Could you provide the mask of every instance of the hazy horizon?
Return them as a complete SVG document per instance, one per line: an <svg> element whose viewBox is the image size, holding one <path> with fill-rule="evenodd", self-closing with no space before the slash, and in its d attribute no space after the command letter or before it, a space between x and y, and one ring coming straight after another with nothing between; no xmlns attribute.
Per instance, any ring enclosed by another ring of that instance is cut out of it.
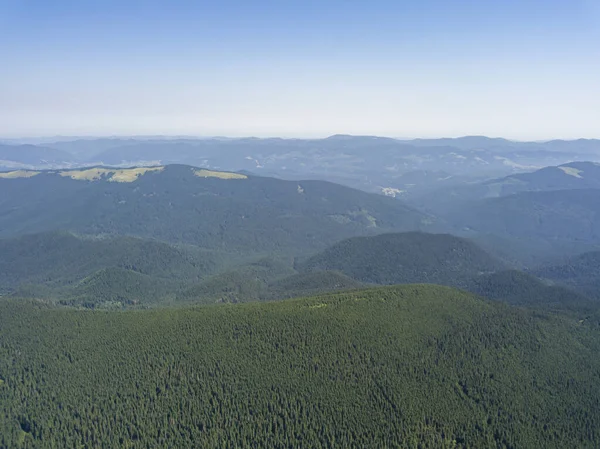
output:
<svg viewBox="0 0 600 449"><path fill-rule="evenodd" d="M79 135L17 135L13 136L5 135L0 135L0 141L10 142L29 141L49 142L80 140L110 139L169 140L185 139L193 140L228 139L232 140L255 139L311 140L322 140L337 136L347 136L355 138L368 137L391 139L402 141L425 140L459 139L470 138L502 139L513 142L530 143L541 143L555 141L600 140L600 137L553 138L541 139L515 139L503 136L494 136L471 134L451 136L444 135L407 137L386 135L364 134L335 133L331 134L315 136L299 135L288 136L280 135L271 135L267 134L263 136L255 135L187 135L183 134L179 135L175 134L107 134L103 135L99 134Z"/></svg>
<svg viewBox="0 0 600 449"><path fill-rule="evenodd" d="M0 134L6 138L63 135L163 135L321 137L337 134L420 137L424 138L489 135L525 141L560 139L598 138L600 115L600 9L597 0L543 0L479 2L428 0L421 2L380 0L372 2L258 1L193 2L177 0L164 7L155 2L106 0L75 3L69 1L11 0L0 3L0 25L6 38L0 40L4 68L0 73Z"/></svg>

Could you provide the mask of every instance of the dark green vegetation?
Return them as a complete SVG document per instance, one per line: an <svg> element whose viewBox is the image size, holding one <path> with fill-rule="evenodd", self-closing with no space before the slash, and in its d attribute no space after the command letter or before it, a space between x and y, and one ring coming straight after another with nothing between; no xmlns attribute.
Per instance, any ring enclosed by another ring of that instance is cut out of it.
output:
<svg viewBox="0 0 600 449"><path fill-rule="evenodd" d="M593 289L566 282L567 286L579 289L579 294L562 287L546 285L531 275L513 271L503 272L505 265L491 257L470 241L453 236L418 233L384 234L372 237L358 237L344 240L310 258L295 263L293 257L256 255L247 257L189 246L175 246L152 240L129 237L102 237L78 236L65 232L49 232L10 239L0 240L0 294L26 298L40 298L57 304L96 308L144 307L162 305L179 305L192 303L239 302L281 299L358 288L366 284L383 284L430 283L460 287L487 297L521 305L571 309L586 302L582 295L591 294ZM582 281L595 279L589 271L581 271Z"/></svg>
<svg viewBox="0 0 600 449"><path fill-rule="evenodd" d="M309 274L299 274L294 270L292 257L241 257L237 255L189 246L174 246L158 241L130 237L108 236L99 237L79 236L66 232L47 232L0 240L0 294L29 298L40 298L54 303L92 308L112 308L193 303L234 302L285 298L358 287L360 283L333 272Z"/></svg>
<svg viewBox="0 0 600 449"><path fill-rule="evenodd" d="M264 258L257 261L233 268L208 277L201 282L187 289L177 296L178 300L184 302L189 301L206 303L215 302L234 302L260 300L267 298L270 282L295 274L291 262L284 259L270 258Z"/></svg>
<svg viewBox="0 0 600 449"><path fill-rule="evenodd" d="M514 305L540 308L548 310L575 311L593 311L598 307L583 293L578 293L561 286L549 285L533 275L514 270L507 270L503 263L495 259L469 240L445 234L414 233L384 234L372 237L355 237L338 243L300 264L298 269L307 273L330 273L322 270L338 270L350 278L363 283L385 285L415 283L427 283L459 287L490 299L503 301Z"/></svg>
<svg viewBox="0 0 600 449"><path fill-rule="evenodd" d="M532 267L557 258L576 255L592 249L600 249L600 231L597 226L600 209L600 165L593 162L571 162L558 166L548 167L529 173L521 173L494 179L454 186L449 186L409 198L411 204L434 215L448 226L448 232L474 239L495 256L516 265Z"/></svg>
<svg viewBox="0 0 600 449"><path fill-rule="evenodd" d="M590 296L595 298L600 299L600 251L594 251L585 253L569 259L562 264L548 265L540 268L533 271L537 276L548 279L560 284L566 285Z"/></svg>
<svg viewBox="0 0 600 449"><path fill-rule="evenodd" d="M365 285L341 273L334 271L321 271L317 272L300 273L283 278L269 284L269 289L265 296L269 299L279 299L320 294L331 291L339 291L344 290L357 289Z"/></svg>
<svg viewBox="0 0 600 449"><path fill-rule="evenodd" d="M558 286L550 286L530 274L514 270L507 270L473 278L466 288L470 291L494 300L500 300L515 305L549 310L572 311L578 312L598 310L598 305L585 296L572 290Z"/></svg>
<svg viewBox="0 0 600 449"><path fill-rule="evenodd" d="M596 448L600 430L599 323L543 314L483 301L447 287L410 286L376 289L281 302L122 312L79 311L49 308L39 303L3 300L0 309L0 448L156 447L287 448L375 447L438 448Z"/></svg>
<svg viewBox="0 0 600 449"><path fill-rule="evenodd" d="M221 251L248 253L270 252L299 253L321 249L342 238L358 235L367 235L394 230L414 230L424 228L432 222L429 217L392 199L321 181L292 182L251 176L246 179L226 179L197 177L190 166L167 166L163 171L146 173L133 182L87 181L74 180L56 173L46 172L30 178L0 179L0 237L9 237L22 234L61 229L92 235L105 234L131 235L171 242L192 244Z"/></svg>
<svg viewBox="0 0 600 449"><path fill-rule="evenodd" d="M290 266L276 262L268 267L260 262L250 264L212 276L178 294L176 298L179 303L191 302L198 303L229 302L234 303L261 300L275 300L358 288L364 285L363 284L340 273L333 271L327 271L311 273L296 273Z"/></svg>
<svg viewBox="0 0 600 449"><path fill-rule="evenodd" d="M536 192L526 192L478 202L457 210L452 215L452 222L474 231L521 239L579 242L591 244L600 244L600 197L598 189L575 189L567 190Z"/></svg>
<svg viewBox="0 0 600 449"><path fill-rule="evenodd" d="M500 262L494 259L470 241L445 234L413 233L384 234L372 237L358 237L345 240L336 244L306 261L300 267L302 271L337 270L358 281L377 284L428 283L458 286L466 286L470 279L481 274L495 271L505 268Z"/></svg>
<svg viewBox="0 0 600 449"><path fill-rule="evenodd" d="M310 155L324 171L346 176L345 169L365 165L359 154L367 144L383 150L369 159L390 173L385 178L414 193L445 185L451 196L433 195L445 205L436 217L417 211L399 201L320 181L290 181L212 172L198 173L190 166L169 166L153 171L44 172L0 177L0 290L0 366L0 448L87 447L267 447L530 448L597 447L600 427L600 365L599 252L527 272L513 271L548 257L588 251L600 245L595 164L575 164L473 185L474 197L453 196L451 186L467 182L468 167L484 155L471 145L513 145L505 140L461 139L459 153L427 142L419 142L420 157L459 160L465 176L448 175L426 165L410 172L400 158L388 160L399 148L398 140L333 136ZM93 150L110 159L139 154L159 157L166 148L197 159L204 144L156 143L153 154L132 138L126 151L110 149L113 142L92 142L76 156L84 159ZM247 159L250 139L228 142L235 157L255 165L293 162L302 165L291 152L280 159L262 155ZM459 287L480 296L430 284L360 290L373 284L433 283ZM261 142L275 152L309 142L273 140ZM412 231L455 231L475 239ZM328 145L343 148L343 157L327 154ZM322 296L278 302L286 297ZM403 196L392 184L387 193ZM496 161L493 147L486 155ZM514 142L516 153L525 148Z"/></svg>
<svg viewBox="0 0 600 449"><path fill-rule="evenodd" d="M66 232L49 232L10 239L0 240L0 283L4 286L13 287L23 282L30 283L44 282L51 283L68 284L108 267L117 267L156 277L171 278L198 278L200 274L211 273L218 265L218 256L212 253L190 248L177 248L161 242L131 237L93 237L79 236Z"/></svg>
<svg viewBox="0 0 600 449"><path fill-rule="evenodd" d="M12 293L19 296L43 298L60 302L64 304L95 306L101 305L150 303L174 294L177 290L194 283L222 268L227 256L210 251L189 247L174 247L165 243L131 237L84 237L65 232L49 232L10 239L0 240L0 294Z"/></svg>
<svg viewBox="0 0 600 449"><path fill-rule="evenodd" d="M154 277L134 271L117 268L105 268L68 286L59 286L44 284L22 284L10 295L14 297L29 298L39 298L56 304L89 308L117 308L156 305L156 304L167 305L172 302L177 292L185 288L185 283L175 279Z"/></svg>

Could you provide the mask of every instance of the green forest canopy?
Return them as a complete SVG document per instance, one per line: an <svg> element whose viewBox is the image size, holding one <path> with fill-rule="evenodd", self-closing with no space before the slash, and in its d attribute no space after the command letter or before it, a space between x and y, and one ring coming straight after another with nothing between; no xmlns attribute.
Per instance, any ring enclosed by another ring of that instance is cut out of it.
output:
<svg viewBox="0 0 600 449"><path fill-rule="evenodd" d="M575 320L489 302L447 287L410 285L357 291L276 302L117 312L85 311L50 307L38 302L3 300L0 304L0 448L155 447L287 448L291 447L526 448L594 447L600 435L600 344L598 320Z"/></svg>

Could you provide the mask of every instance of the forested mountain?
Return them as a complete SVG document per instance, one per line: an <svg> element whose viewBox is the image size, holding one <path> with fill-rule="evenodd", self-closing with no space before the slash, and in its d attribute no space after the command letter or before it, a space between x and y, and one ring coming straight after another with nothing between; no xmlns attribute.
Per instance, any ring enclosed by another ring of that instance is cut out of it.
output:
<svg viewBox="0 0 600 449"><path fill-rule="evenodd" d="M310 272L320 270L337 270L358 281L377 284L426 283L460 286L466 285L471 278L480 274L499 270L504 268L503 264L490 256L476 245L468 240L445 234L410 233L383 234L378 236L351 238L340 242L312 257L300 265L300 270Z"/></svg>
<svg viewBox="0 0 600 449"><path fill-rule="evenodd" d="M247 171L263 176L271 176L289 180L316 179L339 183L371 192L398 192L399 196L411 199L437 188L449 189L471 183L534 170L541 167L564 164L576 160L600 160L600 141L588 140L540 142L520 142L476 136L453 139L426 139L404 140L373 136L334 135L323 139L241 138L202 138L151 136L146 137L65 139L56 142L31 140L36 143L71 153L80 166L102 164L115 166L182 164L227 171ZM411 172L412 183L406 177ZM435 173L448 173L440 177Z"/></svg>
<svg viewBox="0 0 600 449"><path fill-rule="evenodd" d="M446 217L459 228L479 233L485 233L520 239L542 240L562 242L578 242L590 244L600 244L600 189L573 189L566 190L535 192L527 192L475 202L457 209Z"/></svg>
<svg viewBox="0 0 600 449"><path fill-rule="evenodd" d="M7 169L13 168L17 169L22 168L46 168L55 165L65 166L74 161L75 157L71 154L67 152L52 148L27 144L23 145L10 145L0 143L0 167Z"/></svg>
<svg viewBox="0 0 600 449"><path fill-rule="evenodd" d="M450 213L469 205L473 202L490 198L497 198L524 192L541 192L576 189L600 189L600 165L595 162L571 162L563 165L546 167L532 172L518 173L503 177L475 182L471 182L439 187L410 198L413 203L429 210L444 214Z"/></svg>
<svg viewBox="0 0 600 449"><path fill-rule="evenodd" d="M177 303L206 303L223 302L232 303L262 300L278 300L295 297L312 295L359 288L364 286L364 284L338 272L332 271L327 271L304 273L296 273L292 267L281 262L272 261L267 264L263 262L249 264L211 276L199 283L183 291L176 296Z"/></svg>
<svg viewBox="0 0 600 449"><path fill-rule="evenodd" d="M526 191L544 191L573 189L600 188L600 164L593 162L573 162L554 167L547 167L531 173L523 173L511 175L503 180L505 184L499 196ZM486 183L491 186L493 181Z"/></svg>
<svg viewBox="0 0 600 449"><path fill-rule="evenodd" d="M120 236L114 237L80 237L67 232L50 232L9 239L0 239L0 287L6 290L14 288L21 284L41 283L55 286L72 284L102 269L109 268L120 268L151 276L176 279L197 279L216 270L221 261L219 255L204 251L179 249L164 243L151 240Z"/></svg>
<svg viewBox="0 0 600 449"><path fill-rule="evenodd" d="M546 246L556 249L600 246L600 232L595 228L600 205L593 179L580 190L582 179L592 179L592 167L572 164L507 181L506 185L528 185L532 192L503 192L501 197L480 199L439 218L406 206L402 201L321 181L289 181L180 165L127 168L96 167L82 170L10 171L0 176L0 449L39 447L275 447L543 448L593 447L600 429L600 361L600 314L597 300L598 252L528 273L508 269L513 256ZM368 142L394 149L396 141L335 136L328 140L351 151ZM443 174L422 170L404 175L407 187L427 176L445 183ZM416 231L450 229L478 239L486 249L465 238ZM414 284L455 285L480 296L435 285L412 285L365 289L373 284ZM496 247L505 250L500 261L485 250ZM284 298L315 295L321 296L290 300Z"/></svg>
<svg viewBox="0 0 600 449"><path fill-rule="evenodd" d="M190 281L185 279L167 278L152 276L123 268L110 267L101 269L88 276L77 281L66 285L41 283L27 284L21 284L12 292L11 297L22 298L38 298L47 302L63 306L71 306L80 308L97 309L147 308L151 306L169 306L175 304L177 293L184 290Z"/></svg>
<svg viewBox="0 0 600 449"><path fill-rule="evenodd" d="M461 287L493 299L497 299L520 305L570 309L588 303L583 296L560 287L546 285L534 277L520 272L502 272L506 265L491 257L471 242L454 236L417 233L389 234L344 240L296 265L291 256L254 257L188 246L173 246L159 241L121 236L78 236L71 233L57 231L0 240L0 294L26 298L40 298L59 304L98 308L142 307L191 303L240 302L280 299L357 288L366 284L432 283ZM597 277L592 273L581 271L580 284L558 280L593 298Z"/></svg>
<svg viewBox="0 0 600 449"><path fill-rule="evenodd" d="M507 269L506 265L492 257L469 240L449 235L412 232L411 233L385 234L372 237L357 237L342 241L299 264L298 269L307 273L330 273L322 270L337 270L356 281L381 285L415 283L429 283L459 287L494 300L499 300L515 305L542 308L550 310L589 310L597 307L588 297L567 288L546 284L531 274Z"/></svg>
<svg viewBox="0 0 600 449"><path fill-rule="evenodd" d="M57 231L0 240L0 294L26 298L41 298L57 304L80 306L91 308L114 308L159 305L163 306L182 303L246 302L254 300L279 299L358 287L362 284L337 273L298 274L294 269L292 258L265 257L244 259L237 255L188 246L178 247L152 240L120 236L78 236L68 232Z"/></svg>
<svg viewBox="0 0 600 449"><path fill-rule="evenodd" d="M269 299L280 299L321 294L328 292L357 289L365 286L364 284L336 271L318 271L316 272L298 273L270 283L269 288L265 296Z"/></svg>
<svg viewBox="0 0 600 449"><path fill-rule="evenodd" d="M571 258L560 264L548 265L532 270L536 275L576 289L590 296L600 299L600 251L592 251Z"/></svg>
<svg viewBox="0 0 600 449"><path fill-rule="evenodd" d="M563 287L545 284L541 280L530 274L514 270L506 270L473 278L466 288L470 291L494 300L500 300L514 305L541 308L548 310L577 311L577 312L595 310L599 308L598 304L581 294Z"/></svg>
<svg viewBox="0 0 600 449"><path fill-rule="evenodd" d="M41 298L57 303L90 307L108 307L130 305L168 304L169 298L175 298L177 292L183 290L233 263L230 255L192 247L176 247L153 240L121 236L77 236L68 232L57 231L0 240L0 295Z"/></svg>
<svg viewBox="0 0 600 449"><path fill-rule="evenodd" d="M432 286L403 286L268 303L111 313L49 308L39 303L5 300L0 303L0 447L107 447L153 448L158 447L269 447L278 448L375 447L446 448L518 447L535 448L594 447L600 427L600 373L598 323L548 315L486 302L452 289Z"/></svg>
<svg viewBox="0 0 600 449"><path fill-rule="evenodd" d="M226 270L209 277L190 287L178 295L177 299L183 302L187 301L203 303L222 302L243 302L261 300L272 296L268 294L270 283L296 274L290 260L267 257L256 261Z"/></svg>
<svg viewBox="0 0 600 449"><path fill-rule="evenodd" d="M154 238L166 241L194 244L205 248L256 253L262 251L300 252L319 249L348 236L374 234L392 230L412 230L426 228L433 222L431 218L391 198L370 194L322 181L289 181L196 169L188 166L167 166L148 169L96 169L56 172L43 172L34 176L0 179L0 237L58 229L65 229L87 234L122 234Z"/></svg>

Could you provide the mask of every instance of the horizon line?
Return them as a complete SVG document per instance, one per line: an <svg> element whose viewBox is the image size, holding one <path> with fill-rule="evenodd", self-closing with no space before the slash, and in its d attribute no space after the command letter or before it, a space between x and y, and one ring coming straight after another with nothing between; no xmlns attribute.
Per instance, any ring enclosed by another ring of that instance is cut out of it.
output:
<svg viewBox="0 0 600 449"><path fill-rule="evenodd" d="M600 140L600 137L583 137L569 138L559 137L535 139L517 139L499 136L492 136L481 134L469 134L454 136L424 137L402 137L386 135L337 133L318 137L300 136L268 135L263 136L251 135L232 136L222 135L165 134L93 134L71 135L66 134L46 135L34 135L0 136L0 142L35 140L43 140L53 143L53 138L65 141L106 139L143 139L150 140L154 139L175 140L183 139L194 140L247 140L251 139L262 140L270 140L274 139L285 140L325 140L338 137L357 138L374 138L395 140L399 142L425 140L455 140L471 138L482 138L492 140L503 140L516 143L546 143L556 141L572 142L581 140L590 141Z"/></svg>

